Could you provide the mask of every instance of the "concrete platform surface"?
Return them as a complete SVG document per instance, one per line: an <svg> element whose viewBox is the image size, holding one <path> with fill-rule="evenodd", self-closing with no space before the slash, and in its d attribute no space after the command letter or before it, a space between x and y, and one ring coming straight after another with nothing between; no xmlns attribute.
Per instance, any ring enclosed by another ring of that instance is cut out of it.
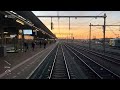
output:
<svg viewBox="0 0 120 90"><path fill-rule="evenodd" d="M6 57L0 57L0 79L26 79L32 72L42 61L46 56L48 54L54 49L57 44L57 41L56 43L50 44L47 45L46 49L42 48L41 49L38 45L33 52L32 49L30 49L26 52L13 53L9 53Z"/></svg>

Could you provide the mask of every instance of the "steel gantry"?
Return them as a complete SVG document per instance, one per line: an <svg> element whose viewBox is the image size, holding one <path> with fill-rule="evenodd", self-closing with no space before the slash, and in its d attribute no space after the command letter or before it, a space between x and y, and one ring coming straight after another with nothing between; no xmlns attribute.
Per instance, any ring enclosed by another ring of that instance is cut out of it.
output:
<svg viewBox="0 0 120 90"><path fill-rule="evenodd" d="M104 23L102 26L103 26L103 36L104 40L103 45L104 51L105 53L105 38L106 24L106 17L107 17L105 13L103 16L37 16L38 18L42 17L47 18L69 18L69 33L70 31L70 18L103 18L104 20L103 24ZM89 42L91 38L91 32L89 36ZM91 31L91 24L90 26L90 33ZM90 48L90 43L89 46Z"/></svg>
<svg viewBox="0 0 120 90"><path fill-rule="evenodd" d="M106 29L105 31L106 26L120 26L120 25L104 25L106 24L102 25L94 25L90 23L89 27L90 25L89 38L89 49L91 49L91 26L102 26L103 28L103 34L104 32L103 37L103 48L105 54L105 33Z"/></svg>

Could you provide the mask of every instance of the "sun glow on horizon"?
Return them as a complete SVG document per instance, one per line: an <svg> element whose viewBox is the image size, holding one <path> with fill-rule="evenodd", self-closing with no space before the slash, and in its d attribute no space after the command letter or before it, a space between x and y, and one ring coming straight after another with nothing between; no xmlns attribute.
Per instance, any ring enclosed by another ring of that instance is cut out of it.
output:
<svg viewBox="0 0 120 90"><path fill-rule="evenodd" d="M72 38L70 34L69 36L69 33L72 33L74 38L77 39L89 39L89 28L90 30L89 24L91 23L97 25L97 24L102 25L103 25L103 19L92 19L91 21L91 18L87 19L86 18L78 19L80 18L74 19L76 18L71 19L70 25L70 31L69 28L69 19L64 19L60 18L59 21L59 26L58 23L58 18L56 18L52 19L53 24L53 28L55 29L51 30L51 18L40 18L41 21L50 29L53 34L54 34L59 38ZM120 10L119 12L113 11L115 12L111 11L107 11L103 13L102 14L106 13L107 17L106 24L113 24L117 22L119 22L118 24L120 24L120 20L118 17L120 17ZM106 38L114 38L119 37L120 29L120 27L106 27ZM103 28L101 27L92 27L91 36L91 38L103 38ZM86 12L78 11L78 13L76 12L76 15L97 15L101 13L103 11L90 11ZM66 11L62 12L61 11L61 15L67 12L64 12ZM75 13L71 13L71 15L75 14ZM70 13L69 11L68 16Z"/></svg>

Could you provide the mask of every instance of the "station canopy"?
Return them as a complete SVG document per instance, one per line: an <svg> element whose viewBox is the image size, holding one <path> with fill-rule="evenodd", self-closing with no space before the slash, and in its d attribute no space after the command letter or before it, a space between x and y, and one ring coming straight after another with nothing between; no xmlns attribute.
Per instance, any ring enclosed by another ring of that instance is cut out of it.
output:
<svg viewBox="0 0 120 90"><path fill-rule="evenodd" d="M35 26L39 28L40 28L54 37L56 36L42 23L38 18L39 17L34 16L36 15L34 14L30 11L13 11L27 19L33 23L34 23Z"/></svg>
<svg viewBox="0 0 120 90"><path fill-rule="evenodd" d="M17 29L26 29L31 28L29 29L34 29L34 27L32 27L26 24L25 25L21 25L21 24L16 22L16 19L10 18L6 18L5 15L9 14L4 11L0 11L0 27L4 28L4 30L8 30L9 28L9 32L17 32ZM43 30L43 31L47 33L53 37L56 38L56 37L42 22L37 18L39 17L37 17L30 11L14 11L17 15L21 16L27 20L33 23L35 27L36 27ZM43 32L39 32L38 35L45 35L41 33Z"/></svg>

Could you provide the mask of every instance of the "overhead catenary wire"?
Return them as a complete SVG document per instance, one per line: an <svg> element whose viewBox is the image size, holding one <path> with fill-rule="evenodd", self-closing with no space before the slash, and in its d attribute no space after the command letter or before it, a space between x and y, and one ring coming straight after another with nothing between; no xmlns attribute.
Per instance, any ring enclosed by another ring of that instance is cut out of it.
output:
<svg viewBox="0 0 120 90"><path fill-rule="evenodd" d="M57 11L58 23L58 28L60 34L59 22L59 12ZM98 14L99 15L100 15L106 11L103 11ZM93 20L94 18L91 18L93 19L89 20L89 22ZM96 18L98 17L94 17ZM69 22L69 24L70 24L70 23ZM70 27L69 26L69 28L70 28Z"/></svg>
<svg viewBox="0 0 120 90"><path fill-rule="evenodd" d="M108 27L112 32L116 37L118 35L109 27Z"/></svg>
<svg viewBox="0 0 120 90"><path fill-rule="evenodd" d="M82 24L84 24L88 23L94 19L96 18L93 18L89 20L81 23L82 22L77 22L79 23L75 26ZM96 16L99 16L106 11L103 11Z"/></svg>
<svg viewBox="0 0 120 90"><path fill-rule="evenodd" d="M105 12L106 11L103 11L96 16L98 16ZM88 22L83 22L86 23L87 23L93 20L95 18L90 19Z"/></svg>
<svg viewBox="0 0 120 90"><path fill-rule="evenodd" d="M120 31L120 25L119 28L112 27L110 28L115 30L113 31ZM108 31L107 29L106 31Z"/></svg>

